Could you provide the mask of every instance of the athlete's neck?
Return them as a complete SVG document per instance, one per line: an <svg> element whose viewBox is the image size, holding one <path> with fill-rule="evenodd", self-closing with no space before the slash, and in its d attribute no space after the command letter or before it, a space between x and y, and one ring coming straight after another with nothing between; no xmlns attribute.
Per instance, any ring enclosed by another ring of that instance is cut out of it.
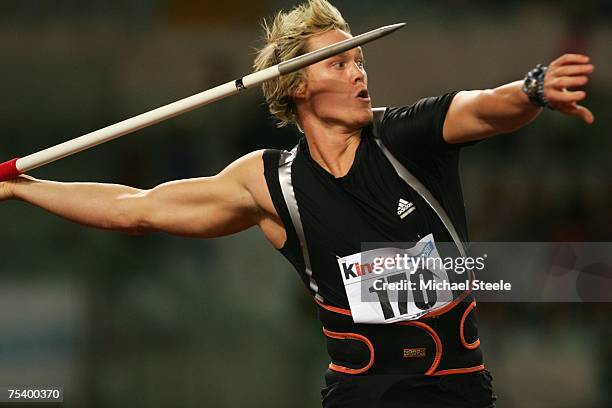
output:
<svg viewBox="0 0 612 408"><path fill-rule="evenodd" d="M361 139L361 129L353 130L344 129L337 127L331 127L310 124L304 128L311 158L329 173L338 178L347 174L351 167L355 158L355 154Z"/></svg>

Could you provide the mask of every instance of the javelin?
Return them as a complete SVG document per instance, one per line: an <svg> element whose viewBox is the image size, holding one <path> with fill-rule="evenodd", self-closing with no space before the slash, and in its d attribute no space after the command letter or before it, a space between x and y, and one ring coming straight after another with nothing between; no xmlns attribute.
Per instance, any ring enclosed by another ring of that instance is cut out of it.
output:
<svg viewBox="0 0 612 408"><path fill-rule="evenodd" d="M258 86L267 81L291 73L328 58L385 36L404 26L405 22L382 27L308 53L207 90L92 132L21 158L16 158L0 164L0 182L17 177L23 173L138 130L171 118L224 98L238 93L242 90Z"/></svg>

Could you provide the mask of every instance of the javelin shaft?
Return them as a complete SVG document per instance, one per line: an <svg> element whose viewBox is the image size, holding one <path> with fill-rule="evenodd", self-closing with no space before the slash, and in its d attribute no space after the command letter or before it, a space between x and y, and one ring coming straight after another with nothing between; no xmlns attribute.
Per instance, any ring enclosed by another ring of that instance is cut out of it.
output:
<svg viewBox="0 0 612 408"><path fill-rule="evenodd" d="M387 35L404 26L404 22L379 28L300 56L235 80L226 83L125 120L21 158L17 158L0 164L0 181L11 179L23 173L68 156L179 115L224 98L238 93L242 90L258 86L269 80L304 68L310 65Z"/></svg>

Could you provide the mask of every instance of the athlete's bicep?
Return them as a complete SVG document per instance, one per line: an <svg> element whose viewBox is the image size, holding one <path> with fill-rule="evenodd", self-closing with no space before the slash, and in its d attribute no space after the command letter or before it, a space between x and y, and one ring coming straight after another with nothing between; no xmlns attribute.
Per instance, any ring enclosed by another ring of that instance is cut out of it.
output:
<svg viewBox="0 0 612 408"><path fill-rule="evenodd" d="M254 161L261 157L261 152L254 152L239 159L215 176L174 181L162 184L150 190L143 192L139 198L141 210L141 229L159 231L178 235L209 238L226 235L246 229L256 224L261 212L248 187L248 179L253 176Z"/></svg>
<svg viewBox="0 0 612 408"><path fill-rule="evenodd" d="M449 108L444 122L443 133L443 137L446 142L452 144L458 144L477 141L498 133L497 130L493 124L483 119L478 113L484 107L491 105L490 101L486 99L487 91L474 90L472 91L463 91L458 93L453 100Z"/></svg>

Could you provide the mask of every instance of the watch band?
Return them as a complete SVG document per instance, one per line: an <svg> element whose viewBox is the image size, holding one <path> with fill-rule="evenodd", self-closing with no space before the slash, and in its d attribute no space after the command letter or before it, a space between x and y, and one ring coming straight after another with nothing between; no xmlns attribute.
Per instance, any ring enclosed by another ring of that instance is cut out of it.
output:
<svg viewBox="0 0 612 408"><path fill-rule="evenodd" d="M538 63L536 67L528 72L525 77L522 89L528 97L532 104L539 107L546 107L551 108L544 94L544 80L548 67Z"/></svg>

